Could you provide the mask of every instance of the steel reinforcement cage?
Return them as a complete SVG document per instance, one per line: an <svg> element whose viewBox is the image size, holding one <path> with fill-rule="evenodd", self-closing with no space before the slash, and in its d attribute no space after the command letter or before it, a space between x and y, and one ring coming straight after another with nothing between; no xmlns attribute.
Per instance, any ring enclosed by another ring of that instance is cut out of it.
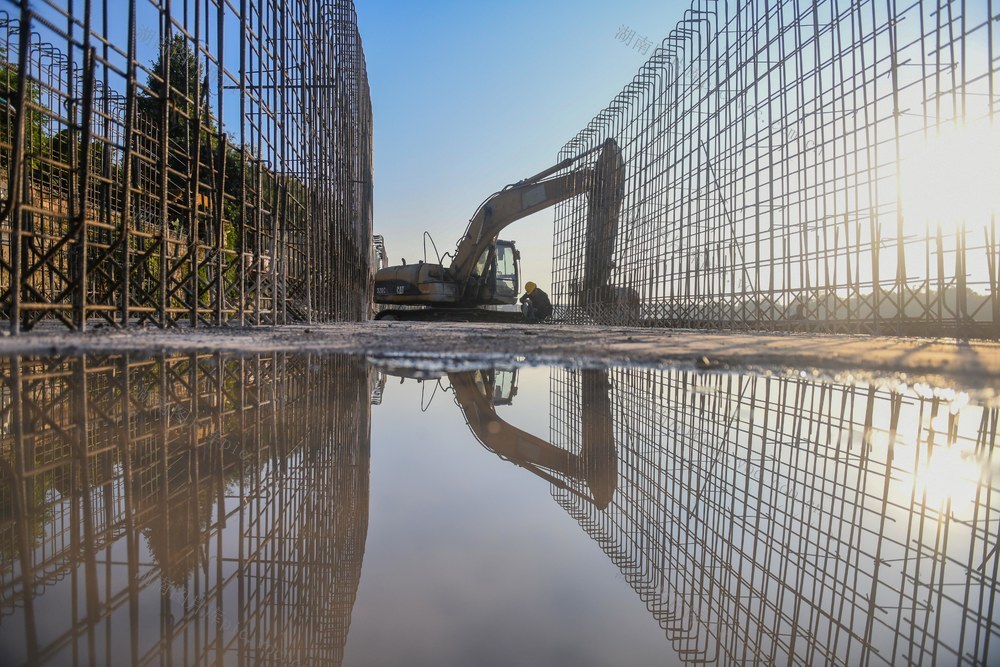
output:
<svg viewBox="0 0 1000 667"><path fill-rule="evenodd" d="M1000 519L1000 481L997 476L999 410L961 392L922 385L895 390L817 379L645 369L614 369L610 371L555 370L551 378L551 442L576 454L587 437L588 383L608 387L614 436L617 483L608 507L593 504L586 480L564 477L551 487L554 498L601 547L645 604L684 664L895 665L949 664L994 665L1000 644L997 523Z"/></svg>
<svg viewBox="0 0 1000 667"><path fill-rule="evenodd" d="M0 313L15 334L50 318L82 331L92 319L116 325L243 325L366 318L371 279L372 173L372 118L365 61L352 0L256 0L234 3L211 0L99 0L75 3L0 0Z"/></svg>
<svg viewBox="0 0 1000 667"><path fill-rule="evenodd" d="M56 358L0 358L0 613L4 662L38 665L155 664L264 664L341 665L360 577L368 527L370 438L369 371L363 359L276 353L242 356L180 353L150 357L115 355Z"/></svg>
<svg viewBox="0 0 1000 667"><path fill-rule="evenodd" d="M997 223L998 77L1000 57L996 2L790 0L734 2L698 0L620 94L560 151L560 160L615 138L623 153L623 201L617 218L588 221L586 197L562 203L555 214L553 289L558 314L570 321L715 328L999 337L1000 305ZM635 30L622 26L618 39L634 43ZM599 285L585 285L588 275L601 277Z"/></svg>

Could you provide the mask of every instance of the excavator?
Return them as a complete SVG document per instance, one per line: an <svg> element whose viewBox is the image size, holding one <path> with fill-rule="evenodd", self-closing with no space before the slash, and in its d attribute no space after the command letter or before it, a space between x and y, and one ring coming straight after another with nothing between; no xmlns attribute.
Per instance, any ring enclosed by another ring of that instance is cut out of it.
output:
<svg viewBox="0 0 1000 667"><path fill-rule="evenodd" d="M617 485L617 453L614 439L611 409L610 387L607 370L581 370L581 445L579 454L570 452L510 424L498 416L495 406L511 404L517 391L515 370L500 370L488 369L437 374L422 370L382 365L379 370L386 375L420 380L438 380L446 375L454 392L455 400L475 438L489 451L562 489L579 496L599 509L607 508L613 498ZM581 492L563 480L573 479L584 482L590 494Z"/></svg>
<svg viewBox="0 0 1000 667"><path fill-rule="evenodd" d="M516 183L508 185L481 204L458 243L450 264L421 262L383 268L377 271L374 283L374 302L404 308L385 308L375 315L375 320L521 321L520 313L486 309L482 306L515 305L519 294L519 253L512 241L498 240L498 235L513 222L584 193L588 194L588 250L588 264L592 254L599 257L595 262L607 264L607 259L598 256L613 246L623 194L623 163L620 149L612 138L600 145ZM607 285L610 269L603 271L587 266L582 296L614 294ZM599 151L595 163L579 166L587 157ZM557 176L552 175L571 168L567 173Z"/></svg>

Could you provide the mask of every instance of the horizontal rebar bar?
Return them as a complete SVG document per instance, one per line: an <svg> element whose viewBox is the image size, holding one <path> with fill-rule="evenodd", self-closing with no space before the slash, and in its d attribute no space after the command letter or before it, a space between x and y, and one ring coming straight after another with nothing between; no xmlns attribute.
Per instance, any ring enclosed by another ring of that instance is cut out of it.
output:
<svg viewBox="0 0 1000 667"><path fill-rule="evenodd" d="M558 153L560 159L615 139L623 153L624 197L618 220L592 220L584 198L561 204L556 213L553 278L557 310L568 321L739 329L1000 337L1000 256L996 215L1000 205L996 185L983 179L984 168L996 174L997 114L1000 44L995 35L999 15L997 3L837 1L724 2L697 0L621 93ZM586 284L597 263L606 280L602 286Z"/></svg>
<svg viewBox="0 0 1000 667"><path fill-rule="evenodd" d="M94 320L114 326L256 324L364 319L371 279L372 119L365 61L352 0L310 1L249 0L243 3L165 3L149 0L60 4L7 0L0 5L0 294L0 315L15 333L52 318L78 330Z"/></svg>

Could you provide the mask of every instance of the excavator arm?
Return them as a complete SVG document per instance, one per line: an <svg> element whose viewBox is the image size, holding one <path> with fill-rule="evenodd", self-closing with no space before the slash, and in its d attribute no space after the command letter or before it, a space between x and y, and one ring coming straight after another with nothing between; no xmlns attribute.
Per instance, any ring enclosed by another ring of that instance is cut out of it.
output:
<svg viewBox="0 0 1000 667"><path fill-rule="evenodd" d="M601 150L614 154L620 163L620 151L612 139L601 145L562 162L520 182L508 186L490 197L481 205L472 219L463 237L459 240L454 258L449 270L454 280L464 285L485 262L487 253L501 231L514 222L580 194L591 193L595 185L593 167L585 166L558 177L550 176L570 167L592 153Z"/></svg>
<svg viewBox="0 0 1000 667"><path fill-rule="evenodd" d="M529 181L511 186L495 194L480 206L459 243L449 271L457 282L464 283L470 279L485 262L484 254L489 250L502 230L516 221L587 191L591 185L593 170L585 167L562 176L540 181Z"/></svg>
<svg viewBox="0 0 1000 667"><path fill-rule="evenodd" d="M508 385L506 395L497 371L489 370L446 372L456 401L474 437L486 448L500 457L559 487L578 495L601 509L609 505L617 489L617 451L614 437L609 377L607 370L581 370L581 444L578 454L557 446L508 423L497 414L496 405L510 403L517 386ZM439 380L443 373L390 366L381 367L382 373L404 379ZM565 483L569 478L585 482L590 493L582 493Z"/></svg>
<svg viewBox="0 0 1000 667"><path fill-rule="evenodd" d="M600 509L606 508L613 497L617 483L617 455L614 441L607 371L583 370L582 375L582 446L579 454L572 453L507 423L497 415L493 399L493 387L482 371L452 372L447 375L455 392L455 398L473 434L484 446L503 458L562 488L568 488L561 480L548 472L585 481L591 494L587 499Z"/></svg>

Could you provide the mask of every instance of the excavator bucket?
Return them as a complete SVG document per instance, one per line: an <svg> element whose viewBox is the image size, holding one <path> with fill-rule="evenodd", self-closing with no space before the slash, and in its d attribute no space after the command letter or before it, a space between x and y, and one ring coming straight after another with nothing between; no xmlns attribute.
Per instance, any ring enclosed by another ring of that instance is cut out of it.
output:
<svg viewBox="0 0 1000 667"><path fill-rule="evenodd" d="M607 139L596 161L588 201L585 253L581 305L586 306L610 300L609 286L621 207L624 194L624 164L619 147L613 139Z"/></svg>
<svg viewBox="0 0 1000 667"><path fill-rule="evenodd" d="M602 510L608 506L613 498L617 485L617 464L618 458L614 435L609 381L607 370L582 370L582 446L580 456L583 463L582 473L589 485L595 506Z"/></svg>

